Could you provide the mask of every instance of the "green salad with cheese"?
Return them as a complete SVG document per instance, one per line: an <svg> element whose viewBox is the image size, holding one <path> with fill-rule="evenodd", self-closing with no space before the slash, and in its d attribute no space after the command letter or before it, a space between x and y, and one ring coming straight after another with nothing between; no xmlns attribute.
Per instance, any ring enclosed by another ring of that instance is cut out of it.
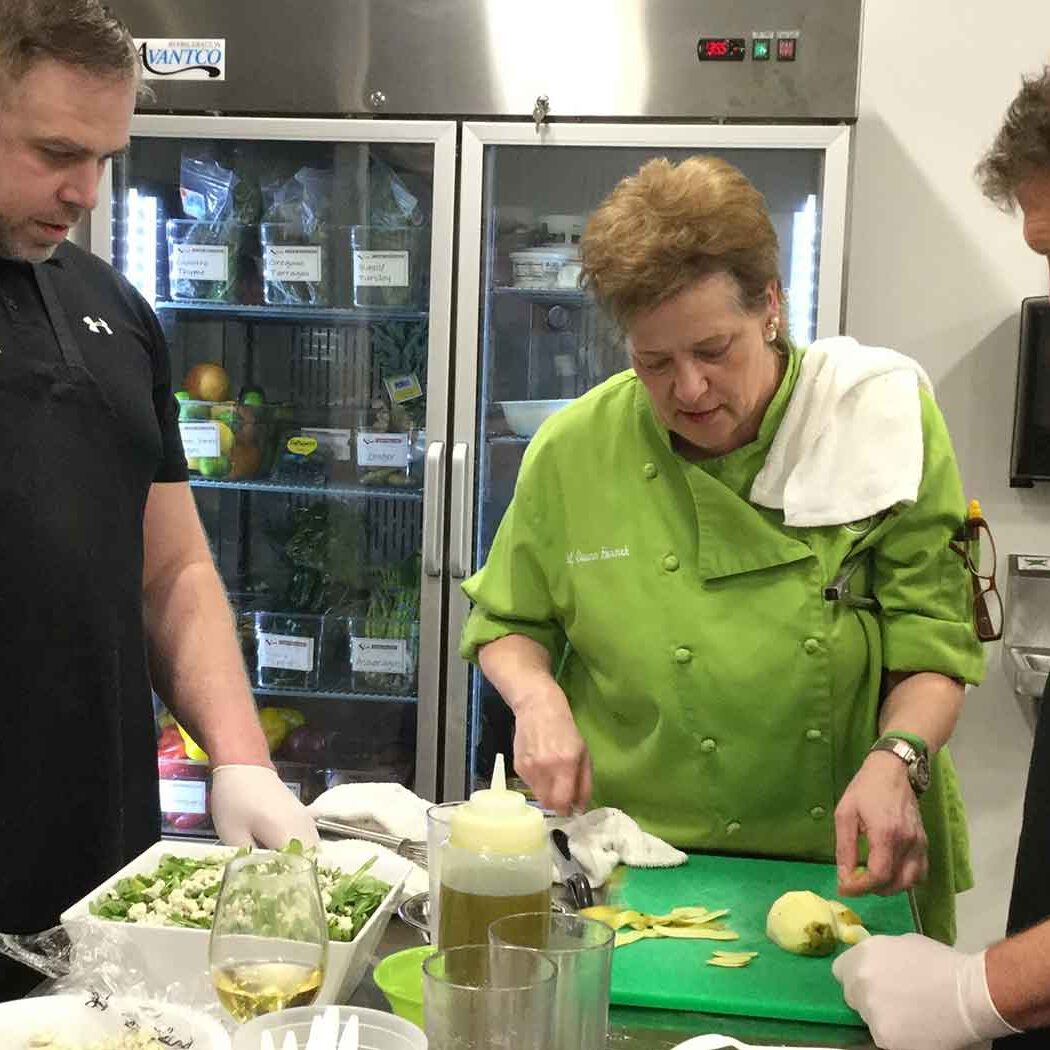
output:
<svg viewBox="0 0 1050 1050"><path fill-rule="evenodd" d="M155 870L122 879L90 903L90 914L102 919L144 925L185 927L210 930L226 863L233 857L249 851L242 850L235 853L219 853L201 858L164 854ZM352 940L375 912L391 888L389 884L367 873L376 860L374 856L352 874L318 864L316 869L322 899L327 915L329 940L345 942ZM299 853L304 852L299 842L294 842L285 850Z"/></svg>

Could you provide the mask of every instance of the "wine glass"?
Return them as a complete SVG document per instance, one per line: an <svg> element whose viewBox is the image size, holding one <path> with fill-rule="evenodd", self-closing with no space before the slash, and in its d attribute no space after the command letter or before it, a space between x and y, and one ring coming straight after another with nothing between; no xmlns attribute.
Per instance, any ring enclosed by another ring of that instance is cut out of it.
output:
<svg viewBox="0 0 1050 1050"><path fill-rule="evenodd" d="M301 855L259 851L231 859L226 867L215 910L209 950L211 977L222 1005L240 1023L264 1013L313 1003L321 988L326 966L328 942L327 920L313 861Z"/></svg>

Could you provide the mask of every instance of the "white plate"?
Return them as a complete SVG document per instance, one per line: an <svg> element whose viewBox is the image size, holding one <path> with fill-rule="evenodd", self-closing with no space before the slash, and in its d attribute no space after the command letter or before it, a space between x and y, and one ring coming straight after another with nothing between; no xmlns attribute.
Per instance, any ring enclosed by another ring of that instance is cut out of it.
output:
<svg viewBox="0 0 1050 1050"><path fill-rule="evenodd" d="M82 995L60 995L36 997L0 1003L0 1049L5 1050L24 1050L30 1038L47 1033L66 1045L78 1048L95 1041L128 1033L132 1024L164 1038L164 1046L192 1046L194 1050L230 1050L230 1039L220 1023L205 1014L187 1007L145 1000L121 999L93 999L88 992Z"/></svg>
<svg viewBox="0 0 1050 1050"><path fill-rule="evenodd" d="M74 945L83 945L91 952L100 936L120 948L122 962L145 981L152 994L164 995L172 985L180 986L172 997L184 1002L214 1002L215 994L210 981L208 953L210 930L193 928L131 924L96 918L90 914L90 904L103 892L127 876L155 870L163 853L196 858L222 853L232 856L235 851L216 842L162 841L155 844L60 916ZM380 855L369 873L391 884L390 892L352 942L330 942L326 974L315 1005L346 1001L359 983L397 905L402 884L412 868L408 861L389 852ZM329 865L346 870L335 851ZM321 844L321 862L326 864L326 844Z"/></svg>

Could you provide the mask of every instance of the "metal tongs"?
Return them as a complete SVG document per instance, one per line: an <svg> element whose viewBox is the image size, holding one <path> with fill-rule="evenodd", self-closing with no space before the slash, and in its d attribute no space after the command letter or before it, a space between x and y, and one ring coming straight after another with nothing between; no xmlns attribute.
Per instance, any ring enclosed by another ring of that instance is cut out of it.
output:
<svg viewBox="0 0 1050 1050"><path fill-rule="evenodd" d="M589 881L579 862L572 857L566 832L560 829L555 829L550 833L555 863L562 881L569 893L575 910L580 910L593 906L593 895Z"/></svg>

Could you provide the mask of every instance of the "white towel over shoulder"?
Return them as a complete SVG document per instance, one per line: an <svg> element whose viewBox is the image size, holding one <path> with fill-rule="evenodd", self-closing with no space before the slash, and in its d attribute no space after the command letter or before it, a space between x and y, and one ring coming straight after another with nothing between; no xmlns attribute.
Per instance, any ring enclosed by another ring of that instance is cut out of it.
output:
<svg viewBox="0 0 1050 1050"><path fill-rule="evenodd" d="M848 336L815 341L804 353L794 391L762 469L756 477L749 497L754 504L783 510L786 525L801 527L840 525L866 518L898 504L915 502L923 472L923 443L919 387L933 392L928 376L915 361L890 349L864 346Z"/></svg>

